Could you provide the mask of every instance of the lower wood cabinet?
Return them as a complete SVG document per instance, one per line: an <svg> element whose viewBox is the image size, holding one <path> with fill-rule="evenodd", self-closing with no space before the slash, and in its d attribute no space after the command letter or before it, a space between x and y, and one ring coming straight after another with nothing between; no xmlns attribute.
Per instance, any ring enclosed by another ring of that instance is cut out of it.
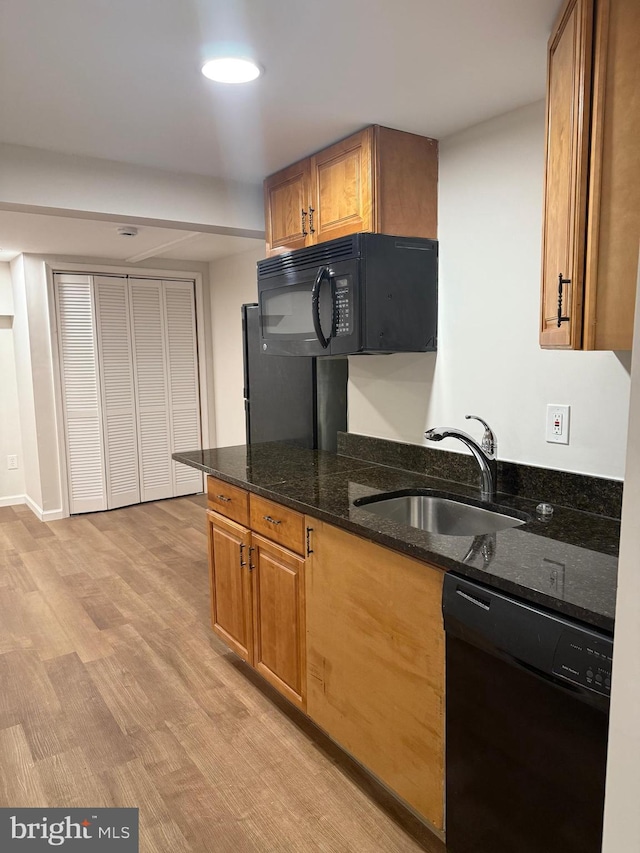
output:
<svg viewBox="0 0 640 853"><path fill-rule="evenodd" d="M295 704L304 709L306 693L306 658L304 593L305 583L305 560L286 549L272 543L260 536L253 534L251 550L253 588L254 650L253 665L262 676Z"/></svg>
<svg viewBox="0 0 640 853"><path fill-rule="evenodd" d="M247 559L250 545L250 533L248 529L210 510L207 514L209 541L209 559L212 627L215 633L235 652L244 660L253 663L253 597Z"/></svg>
<svg viewBox="0 0 640 853"><path fill-rule="evenodd" d="M208 521L212 627L218 636L289 700L309 715L326 733L440 832L444 823L444 634L441 611L443 572L424 563L240 489L232 493L225 484L210 477ZM248 518L248 527L211 509Z"/></svg>
<svg viewBox="0 0 640 853"><path fill-rule="evenodd" d="M308 687L307 713L319 726L437 829L444 827L444 634L441 611L443 572L330 525L313 520L312 555L307 561L306 598Z"/></svg>
<svg viewBox="0 0 640 853"><path fill-rule="evenodd" d="M213 511L208 509L209 553L212 629L233 651L250 664L268 681L293 703L305 711L306 705L306 675L304 589L304 558L274 543Z"/></svg>

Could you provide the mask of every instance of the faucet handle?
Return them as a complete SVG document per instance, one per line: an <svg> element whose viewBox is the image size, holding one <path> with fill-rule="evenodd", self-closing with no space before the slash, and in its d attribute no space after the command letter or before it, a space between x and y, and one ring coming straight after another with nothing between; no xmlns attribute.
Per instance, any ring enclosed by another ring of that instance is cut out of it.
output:
<svg viewBox="0 0 640 853"><path fill-rule="evenodd" d="M485 428L481 442L481 449L492 459L497 458L497 439L494 433L485 420L475 415L465 415L465 419L474 419L480 422Z"/></svg>

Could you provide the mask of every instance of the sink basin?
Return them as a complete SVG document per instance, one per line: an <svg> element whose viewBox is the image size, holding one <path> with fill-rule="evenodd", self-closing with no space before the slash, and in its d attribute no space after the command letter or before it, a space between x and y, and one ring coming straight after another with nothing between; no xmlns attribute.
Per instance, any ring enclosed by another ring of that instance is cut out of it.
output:
<svg viewBox="0 0 640 853"><path fill-rule="evenodd" d="M466 502L453 496L446 497L423 490L395 492L363 498L354 501L354 505L391 521L418 528L431 533L458 536L476 536L515 527L525 523L530 519L525 514L503 508L496 508L496 505L482 506Z"/></svg>

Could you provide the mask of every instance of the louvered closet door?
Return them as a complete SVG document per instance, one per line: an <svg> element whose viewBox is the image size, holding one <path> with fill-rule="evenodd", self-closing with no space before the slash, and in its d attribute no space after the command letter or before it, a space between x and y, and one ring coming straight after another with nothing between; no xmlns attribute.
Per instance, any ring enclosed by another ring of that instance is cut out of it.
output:
<svg viewBox="0 0 640 853"><path fill-rule="evenodd" d="M132 353L130 333L130 320L128 282L125 277L103 276L94 276L94 287L102 401L107 496L107 504L109 509L140 502L137 433Z"/></svg>
<svg viewBox="0 0 640 853"><path fill-rule="evenodd" d="M102 419L92 282L90 276L56 274L54 278L58 329L62 397L69 491L69 509L72 514L106 509L107 505L102 430Z"/></svg>
<svg viewBox="0 0 640 853"><path fill-rule="evenodd" d="M200 404L197 352L194 287L193 282L181 281L163 281L166 324L166 337L170 418L171 452L194 450L201 447ZM173 494L177 496L200 492L203 488L202 474L197 470L172 461Z"/></svg>
<svg viewBox="0 0 640 853"><path fill-rule="evenodd" d="M160 280L129 279L132 325L133 363L136 394L141 501L150 501L173 496L169 408L164 321L163 286Z"/></svg>

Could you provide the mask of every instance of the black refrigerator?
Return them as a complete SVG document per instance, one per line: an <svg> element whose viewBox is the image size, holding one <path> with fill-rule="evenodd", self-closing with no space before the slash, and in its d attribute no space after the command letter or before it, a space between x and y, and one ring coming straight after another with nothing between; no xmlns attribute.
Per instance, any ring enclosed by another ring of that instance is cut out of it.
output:
<svg viewBox="0 0 640 853"><path fill-rule="evenodd" d="M344 357L320 357L267 355L261 350L258 304L244 304L242 308L244 359L244 398L247 444L282 441L309 448L337 451L337 431L347 431L347 397L348 359Z"/></svg>

